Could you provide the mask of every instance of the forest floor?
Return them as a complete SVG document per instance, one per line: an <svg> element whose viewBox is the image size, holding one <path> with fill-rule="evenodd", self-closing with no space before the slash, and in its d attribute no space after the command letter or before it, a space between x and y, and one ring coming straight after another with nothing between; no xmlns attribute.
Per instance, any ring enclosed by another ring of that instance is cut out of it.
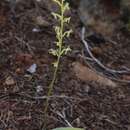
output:
<svg viewBox="0 0 130 130"><path fill-rule="evenodd" d="M55 48L55 34L53 26L57 23L53 18L49 9L41 5L39 6L39 12L33 3L29 2L19 4L15 11L15 18L12 13L7 2L0 5L0 130L40 130L44 119L44 115L43 111L45 106L45 102L49 84L52 78L53 72L52 62L56 59L48 53L49 49ZM54 87L53 94L49 101L49 107L47 115L47 129L49 130L56 127L62 127L70 125L77 127L85 128L87 130L130 130L130 73L124 73L119 74L115 73L112 74L98 66L92 58L84 58L89 57L81 40L81 23L76 9L72 7L69 13L71 17L71 22L69 28L73 28L73 33L69 39L67 39L65 44L70 46L72 50L71 52L62 58L56 82ZM115 70L127 69L128 72L130 67L130 36L121 32L116 33L114 37L113 35L114 43L101 41L100 43L94 39L90 39L91 50L94 56L106 66ZM39 28L34 20L38 17L40 11L40 14L47 23ZM101 80L110 81L117 86L105 85L104 81L98 81L99 72L102 76ZM32 74L28 72L29 67L35 64L37 67L36 72L32 73ZM73 62L78 63L76 70L73 63ZM79 68L79 72L75 73ZM85 69L84 73L81 69ZM90 70L93 70L92 74Z"/></svg>

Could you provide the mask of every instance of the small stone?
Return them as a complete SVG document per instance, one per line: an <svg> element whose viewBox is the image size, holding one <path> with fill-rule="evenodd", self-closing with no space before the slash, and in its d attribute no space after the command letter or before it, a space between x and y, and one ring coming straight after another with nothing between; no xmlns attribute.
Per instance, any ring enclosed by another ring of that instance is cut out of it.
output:
<svg viewBox="0 0 130 130"><path fill-rule="evenodd" d="M36 72L37 65L35 64L33 64L26 70L32 74Z"/></svg>
<svg viewBox="0 0 130 130"><path fill-rule="evenodd" d="M33 28L32 31L33 32L37 33L41 31L41 30L37 28Z"/></svg>
<svg viewBox="0 0 130 130"><path fill-rule="evenodd" d="M41 85L37 85L39 86L36 86L36 92L39 93L42 91L43 91L43 87Z"/></svg>

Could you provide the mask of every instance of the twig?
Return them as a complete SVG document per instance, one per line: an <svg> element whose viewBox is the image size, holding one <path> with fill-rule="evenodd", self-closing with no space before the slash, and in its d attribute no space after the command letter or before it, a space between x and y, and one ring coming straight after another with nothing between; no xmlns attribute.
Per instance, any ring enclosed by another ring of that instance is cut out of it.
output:
<svg viewBox="0 0 130 130"><path fill-rule="evenodd" d="M36 97L28 96L29 98L36 99L43 99L41 100L49 99L47 100L51 99L50 100L55 98L64 99L78 100L80 101L87 100L85 99L81 98L83 99L75 97L71 97L63 95L53 95L51 96L42 96Z"/></svg>
<svg viewBox="0 0 130 130"><path fill-rule="evenodd" d="M3 112L1 112L0 115L0 120L1 124L3 124L6 128L7 126L7 125L5 121L5 116Z"/></svg>
<svg viewBox="0 0 130 130"><path fill-rule="evenodd" d="M108 38L105 38L105 40L115 45L117 45L117 42L114 41Z"/></svg>
<svg viewBox="0 0 130 130"><path fill-rule="evenodd" d="M100 115L99 114L98 119L103 121L103 120L109 123L118 127L121 127L121 125L120 125L116 122L112 120L106 115Z"/></svg>
<svg viewBox="0 0 130 130"><path fill-rule="evenodd" d="M10 38L11 37L7 38L0 39L0 43L1 43L10 39Z"/></svg>
<svg viewBox="0 0 130 130"><path fill-rule="evenodd" d="M97 58L95 58L91 51L90 52L89 46L86 40L85 39L85 27L82 28L81 38L82 42L83 42L86 49L91 58L102 68L108 72L113 74L114 73L122 74L125 73L129 73L129 71L127 70L118 70L120 71L108 68L101 63Z"/></svg>
<svg viewBox="0 0 130 130"><path fill-rule="evenodd" d="M111 77L113 78L110 77L111 80L114 80L118 82L127 84L130 83L130 81L129 80L125 80L116 78Z"/></svg>
<svg viewBox="0 0 130 130"><path fill-rule="evenodd" d="M15 39L24 44L27 48L31 55L32 54L33 55L34 54L29 44L29 43L26 42L22 39L16 36L15 35Z"/></svg>
<svg viewBox="0 0 130 130"><path fill-rule="evenodd" d="M98 73L100 75L102 74L97 72L95 68L93 68L91 64L88 62L86 61L93 61L93 59L92 58L88 59L88 57L84 56L84 53L83 55L79 55L79 57L83 58L85 63L86 64L94 71ZM130 83L130 81L128 80L124 80L119 78L109 77L108 76L109 79L122 83L126 83L124 84ZM130 70L127 68L126 68L126 69Z"/></svg>
<svg viewBox="0 0 130 130"><path fill-rule="evenodd" d="M62 115L60 112L56 112L56 114L62 118L66 123L69 127L73 127L66 118L65 112L63 110Z"/></svg>

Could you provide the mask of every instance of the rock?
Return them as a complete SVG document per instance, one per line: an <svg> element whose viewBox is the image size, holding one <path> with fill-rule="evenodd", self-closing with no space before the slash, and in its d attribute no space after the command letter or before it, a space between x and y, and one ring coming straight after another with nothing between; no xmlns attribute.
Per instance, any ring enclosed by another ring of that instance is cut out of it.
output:
<svg viewBox="0 0 130 130"><path fill-rule="evenodd" d="M27 72L31 73L32 74L36 72L37 66L36 64L32 64L27 70Z"/></svg>

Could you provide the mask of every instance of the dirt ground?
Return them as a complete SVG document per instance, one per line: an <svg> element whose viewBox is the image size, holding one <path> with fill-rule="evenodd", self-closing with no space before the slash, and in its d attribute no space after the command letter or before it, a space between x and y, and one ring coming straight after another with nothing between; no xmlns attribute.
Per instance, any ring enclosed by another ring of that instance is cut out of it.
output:
<svg viewBox="0 0 130 130"><path fill-rule="evenodd" d="M40 5L38 9L35 4L29 1L18 4L15 10L15 14L12 13L7 2L0 3L0 130L41 130L41 127L44 120L44 115L43 111L45 106L45 101L48 89L48 86L52 78L53 70L52 62L56 59L48 53L49 48L54 48L55 34L53 26L57 23L53 18L49 9ZM71 52L62 58L56 82L54 87L53 94L49 101L49 107L47 115L47 129L49 130L56 127L64 127L70 124L75 127L80 127L89 130L130 130L130 74L110 74L101 69L94 61L85 60L84 55L89 56L85 52L85 48L81 40L80 34L82 26L76 9L72 7L69 13L72 19L69 27L73 28L73 33L69 39L67 39L65 44L70 46L72 50ZM105 65L116 70L122 69L123 67L130 68L130 40L128 32L116 32L113 38L116 44L108 42L98 42L97 39L90 38L93 55L100 60ZM109 87L93 82L93 83L85 81L76 76L72 68L72 62L79 62L86 65L103 74L108 78L111 78L114 83L115 81L118 87ZM39 27L34 19L40 15L48 22L44 25ZM37 66L37 69L35 73L31 74L26 71L34 62Z"/></svg>

